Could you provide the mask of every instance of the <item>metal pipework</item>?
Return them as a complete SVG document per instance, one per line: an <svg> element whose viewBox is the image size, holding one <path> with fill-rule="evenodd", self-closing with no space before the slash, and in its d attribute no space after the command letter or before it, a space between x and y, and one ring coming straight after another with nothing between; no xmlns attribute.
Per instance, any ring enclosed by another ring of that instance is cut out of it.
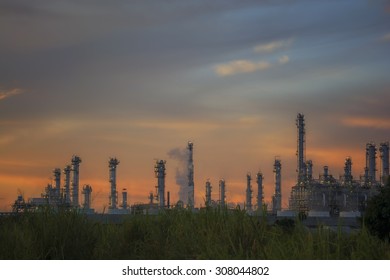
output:
<svg viewBox="0 0 390 280"><path fill-rule="evenodd" d="M122 191L122 205L121 205L123 209L127 209L128 208L127 195L127 189L124 188Z"/></svg>
<svg viewBox="0 0 390 280"><path fill-rule="evenodd" d="M212 188L211 184L209 180L207 180L206 185L206 202L205 200L206 207L211 206L212 201L211 198Z"/></svg>
<svg viewBox="0 0 390 280"><path fill-rule="evenodd" d="M376 154L377 150L375 144L373 143L367 143L366 146L366 166L368 169L368 179L371 184L375 184L376 182Z"/></svg>
<svg viewBox="0 0 390 280"><path fill-rule="evenodd" d="M58 199L60 198L61 190L61 170L59 168L55 168L53 171L53 173L55 184L55 193L56 199Z"/></svg>
<svg viewBox="0 0 390 280"><path fill-rule="evenodd" d="M246 197L246 208L248 211L252 211L252 194L253 192L251 184L251 179L252 181L251 175L249 172L247 175L247 180Z"/></svg>
<svg viewBox="0 0 390 280"><path fill-rule="evenodd" d="M193 209L195 201L194 200L194 173L193 154L193 143L189 141L187 146L189 158L188 156L188 206Z"/></svg>
<svg viewBox="0 0 390 280"><path fill-rule="evenodd" d="M263 176L261 172L258 172L256 176L257 186L258 186L257 201L257 209L262 209L263 201Z"/></svg>
<svg viewBox="0 0 390 280"><path fill-rule="evenodd" d="M65 203L70 204L71 202L70 185L70 177L71 167L72 166L68 165L64 168L63 172L65 176L64 183L65 202Z"/></svg>
<svg viewBox="0 0 390 280"><path fill-rule="evenodd" d="M275 215L277 211L281 210L281 198L282 200L281 193L281 162L279 159L275 159L274 168L273 172L275 173L275 193L273 197L273 211Z"/></svg>
<svg viewBox="0 0 390 280"><path fill-rule="evenodd" d="M385 142L380 144L380 149L379 147L381 162L381 182L382 186L386 184L389 177L389 142Z"/></svg>
<svg viewBox="0 0 390 280"><path fill-rule="evenodd" d="M160 208L164 208L165 204L165 175L166 175L165 171L165 167L166 161L162 160L157 160L155 166L155 176L157 179L157 197L159 201L159 206Z"/></svg>
<svg viewBox="0 0 390 280"><path fill-rule="evenodd" d="M219 182L219 189L220 199L219 197L220 205L221 207L225 207L226 203L225 198L226 200L226 194L225 196L226 191L225 186L225 180L223 179L222 178Z"/></svg>
<svg viewBox="0 0 390 280"><path fill-rule="evenodd" d="M84 198L83 209L88 210L91 208L91 199L92 187L89 185L84 185L82 192L82 193L84 196Z"/></svg>
<svg viewBox="0 0 390 280"><path fill-rule="evenodd" d="M109 209L117 209L117 203L118 199L116 187L116 170L117 166L120 162L118 159L114 158L110 158L109 161L109 174L110 190L109 205Z"/></svg>
<svg viewBox="0 0 390 280"><path fill-rule="evenodd" d="M353 180L352 173L352 159L349 157L348 156L345 160L344 173L344 179L345 183L349 183L348 184L352 183L352 178Z"/></svg>
<svg viewBox="0 0 390 280"><path fill-rule="evenodd" d="M79 207L79 166L82 161L81 158L76 155L75 154L72 158L72 168L73 176L71 184L72 186L72 203L73 207Z"/></svg>
<svg viewBox="0 0 390 280"><path fill-rule="evenodd" d="M307 176L307 180L310 181L312 181L313 177L313 165L312 160L308 160L309 161L306 161Z"/></svg>
<svg viewBox="0 0 390 280"><path fill-rule="evenodd" d="M300 184L304 182L306 170L305 165L305 128L304 115L299 113L297 116L296 122L297 130L297 164L298 180L298 184Z"/></svg>

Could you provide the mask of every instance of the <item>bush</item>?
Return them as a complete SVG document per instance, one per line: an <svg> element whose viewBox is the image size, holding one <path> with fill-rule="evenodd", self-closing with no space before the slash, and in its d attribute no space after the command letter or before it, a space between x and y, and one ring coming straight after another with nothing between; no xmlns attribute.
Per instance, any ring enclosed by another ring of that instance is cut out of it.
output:
<svg viewBox="0 0 390 280"><path fill-rule="evenodd" d="M368 202L364 217L364 222L371 234L378 236L380 239L390 241L390 180L388 180L387 184L382 188L378 194L371 198Z"/></svg>

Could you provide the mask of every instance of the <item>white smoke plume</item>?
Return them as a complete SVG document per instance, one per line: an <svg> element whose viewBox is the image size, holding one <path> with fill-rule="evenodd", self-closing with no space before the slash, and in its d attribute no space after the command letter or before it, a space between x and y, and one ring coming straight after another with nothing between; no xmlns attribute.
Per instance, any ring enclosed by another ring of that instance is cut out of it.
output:
<svg viewBox="0 0 390 280"><path fill-rule="evenodd" d="M172 159L176 160L177 162L176 173L175 177L176 183L180 188L178 193L179 197L179 198L182 202L187 203L188 197L188 179L187 175L188 167L187 168L188 160L188 150L186 149L174 148L168 152L168 156Z"/></svg>

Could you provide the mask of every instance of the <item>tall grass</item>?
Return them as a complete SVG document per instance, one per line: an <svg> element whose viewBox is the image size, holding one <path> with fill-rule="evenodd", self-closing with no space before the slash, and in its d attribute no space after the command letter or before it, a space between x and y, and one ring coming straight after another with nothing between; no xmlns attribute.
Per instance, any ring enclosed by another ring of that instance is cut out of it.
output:
<svg viewBox="0 0 390 280"><path fill-rule="evenodd" d="M184 209L176 209L162 212L157 215L140 215L130 216L122 224L111 224L94 222L76 211L54 211L46 209L39 212L0 218L0 259L390 259L390 244L370 235L364 227L357 233L345 234L340 231L334 232L320 226L314 231L309 230L298 222L278 225L268 225L262 217L251 217L241 210L229 211L218 209L205 209L196 214Z"/></svg>

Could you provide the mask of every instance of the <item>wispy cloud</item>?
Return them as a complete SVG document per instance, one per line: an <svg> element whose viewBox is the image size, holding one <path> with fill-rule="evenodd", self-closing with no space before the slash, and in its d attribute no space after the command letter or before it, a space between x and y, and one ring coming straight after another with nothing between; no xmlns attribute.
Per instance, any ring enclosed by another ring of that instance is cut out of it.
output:
<svg viewBox="0 0 390 280"><path fill-rule="evenodd" d="M289 62L289 57L286 55L283 56L278 59L279 64L280 63L281 64L285 64Z"/></svg>
<svg viewBox="0 0 390 280"><path fill-rule="evenodd" d="M381 41L386 42L390 41L390 33L388 33L386 34L381 37Z"/></svg>
<svg viewBox="0 0 390 280"><path fill-rule="evenodd" d="M365 127L370 128L385 129L389 129L390 127L390 122L388 119L376 118L353 117L352 117L348 118L344 118L342 121L342 125L343 123L345 126L356 127Z"/></svg>
<svg viewBox="0 0 390 280"><path fill-rule="evenodd" d="M229 76L241 73L249 73L262 70L266 70L272 66L269 62L263 61L256 62L248 60L235 60L227 63L216 65L214 68L215 73L219 76Z"/></svg>
<svg viewBox="0 0 390 280"><path fill-rule="evenodd" d="M23 91L19 88L13 88L15 89L5 90L1 90L0 88L0 100L2 100L10 97L16 95L21 94Z"/></svg>
<svg viewBox="0 0 390 280"><path fill-rule="evenodd" d="M258 53L266 53L273 52L278 49L287 47L292 43L292 39L287 39L289 40L285 40L275 41L263 44L260 44L254 47L254 51Z"/></svg>

